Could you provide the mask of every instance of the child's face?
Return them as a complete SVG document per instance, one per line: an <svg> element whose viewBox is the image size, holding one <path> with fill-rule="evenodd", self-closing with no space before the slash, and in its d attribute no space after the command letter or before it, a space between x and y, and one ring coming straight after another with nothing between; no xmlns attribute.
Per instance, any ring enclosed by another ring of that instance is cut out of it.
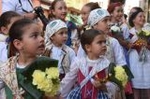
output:
<svg viewBox="0 0 150 99"><path fill-rule="evenodd" d="M140 25L142 28L145 23L145 17L144 12L141 12L139 13L138 14L133 21L134 25Z"/></svg>
<svg viewBox="0 0 150 99"><path fill-rule="evenodd" d="M15 17L11 18L10 22L6 27L2 27L1 29L2 33L5 33L3 34L8 35L8 33L10 29L10 28L14 22L22 18L23 17Z"/></svg>
<svg viewBox="0 0 150 99"><path fill-rule="evenodd" d="M110 17L108 16L106 17L101 20L95 25L94 26L93 25L94 29L103 31L103 32L107 34L108 32L109 34L110 25L109 27L110 21Z"/></svg>
<svg viewBox="0 0 150 99"><path fill-rule="evenodd" d="M20 50L25 54L30 56L34 56L39 55L43 53L45 48L44 47L44 39L41 35L42 33L42 29L40 28L39 27L37 24L31 24L27 26L25 26L23 30L24 30L24 34L22 36L22 40L19 42L21 42L20 45L21 45Z"/></svg>
<svg viewBox="0 0 150 99"><path fill-rule="evenodd" d="M67 32L67 28L63 28L61 29L50 38L54 45L60 47L64 44L66 43L68 36Z"/></svg>
<svg viewBox="0 0 150 99"><path fill-rule="evenodd" d="M88 17L90 12L90 8L87 6L83 6L83 8L81 10L81 17L84 24L85 26L87 23Z"/></svg>
<svg viewBox="0 0 150 99"><path fill-rule="evenodd" d="M56 18L63 20L65 20L67 13L67 7L65 2L63 1L58 1L55 5L54 10L52 10L53 14L57 17Z"/></svg>
<svg viewBox="0 0 150 99"><path fill-rule="evenodd" d="M105 55L106 49L106 39L104 35L103 34L99 34L101 35L97 35L94 39L93 41L89 46L89 51L92 53L93 57L98 58L99 58L100 55Z"/></svg>
<svg viewBox="0 0 150 99"><path fill-rule="evenodd" d="M123 14L123 10L122 6L119 6L115 7L115 8L111 15L114 19L118 22L122 21Z"/></svg>

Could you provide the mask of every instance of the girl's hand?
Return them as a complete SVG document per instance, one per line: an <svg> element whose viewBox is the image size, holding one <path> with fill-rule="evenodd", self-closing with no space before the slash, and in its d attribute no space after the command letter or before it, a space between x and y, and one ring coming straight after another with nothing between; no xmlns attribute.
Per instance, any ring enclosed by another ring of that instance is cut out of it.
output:
<svg viewBox="0 0 150 99"><path fill-rule="evenodd" d="M101 85L100 81L96 80L94 80L92 84L95 86L93 87L100 88L102 84Z"/></svg>

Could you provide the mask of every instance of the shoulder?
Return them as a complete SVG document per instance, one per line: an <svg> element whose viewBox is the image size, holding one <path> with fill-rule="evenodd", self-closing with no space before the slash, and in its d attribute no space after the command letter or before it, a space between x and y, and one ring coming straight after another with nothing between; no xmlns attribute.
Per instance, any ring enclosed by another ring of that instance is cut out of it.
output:
<svg viewBox="0 0 150 99"><path fill-rule="evenodd" d="M136 31L134 27L130 29L129 32L131 33L135 33Z"/></svg>
<svg viewBox="0 0 150 99"><path fill-rule="evenodd" d="M73 49L66 45L64 45L64 50L69 53L75 53Z"/></svg>
<svg viewBox="0 0 150 99"><path fill-rule="evenodd" d="M117 39L113 37L109 37L109 40L111 44L119 43Z"/></svg>

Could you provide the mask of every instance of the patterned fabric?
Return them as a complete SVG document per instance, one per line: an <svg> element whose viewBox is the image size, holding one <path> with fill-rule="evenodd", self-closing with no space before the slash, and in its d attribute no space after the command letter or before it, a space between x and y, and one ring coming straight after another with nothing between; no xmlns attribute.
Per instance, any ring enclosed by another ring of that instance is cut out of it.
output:
<svg viewBox="0 0 150 99"><path fill-rule="evenodd" d="M101 8L97 8L99 9L92 10L89 15L87 24L91 26L93 26L101 20L107 16L111 16L110 15L107 10Z"/></svg>
<svg viewBox="0 0 150 99"><path fill-rule="evenodd" d="M70 65L71 61L69 55L70 53L68 47L65 45L63 45L62 48L62 52L63 52L61 56L62 58L61 59L63 60L58 60L62 62L60 62L61 68L60 66L61 70L62 71L65 73L69 72L70 68ZM51 45L47 47L44 54L42 55L46 56L51 57L52 51L52 49L54 45L52 43Z"/></svg>
<svg viewBox="0 0 150 99"><path fill-rule="evenodd" d="M68 22L66 23L68 28L68 38L66 42L66 46L67 45L69 46L74 45L72 44L78 40L78 33L76 31L77 27L76 26L73 22L69 21L66 21Z"/></svg>
<svg viewBox="0 0 150 99"><path fill-rule="evenodd" d="M81 96L81 90L80 86L78 86L75 88L68 94L67 99L82 99ZM103 92L99 92L97 98L95 99L109 99L107 93ZM83 99L85 99L84 97ZM86 99L88 99L87 97ZM91 99L90 97L89 99Z"/></svg>
<svg viewBox="0 0 150 99"><path fill-rule="evenodd" d="M51 44L50 38L53 34L58 33L56 32L63 28L67 28L67 27L66 23L60 20L55 20L51 21L48 25L47 23L45 35L45 40L46 46L50 44Z"/></svg>
<svg viewBox="0 0 150 99"><path fill-rule="evenodd" d="M0 75L0 77L10 89L11 91L12 89L12 94L14 95L14 99L23 99L22 94L25 92L21 89L19 89L17 79L16 70L15 65L17 61L18 57L19 56L13 56L15 57L11 57L7 62L0 66L0 72L1 70Z"/></svg>

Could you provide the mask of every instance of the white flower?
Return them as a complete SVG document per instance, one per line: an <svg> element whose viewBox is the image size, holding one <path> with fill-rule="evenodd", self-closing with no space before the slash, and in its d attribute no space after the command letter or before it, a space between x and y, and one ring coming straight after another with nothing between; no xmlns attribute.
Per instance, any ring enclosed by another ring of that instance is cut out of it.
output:
<svg viewBox="0 0 150 99"><path fill-rule="evenodd" d="M111 26L111 31L119 33L120 31L121 33L121 29L117 26L113 25L115 26Z"/></svg>

